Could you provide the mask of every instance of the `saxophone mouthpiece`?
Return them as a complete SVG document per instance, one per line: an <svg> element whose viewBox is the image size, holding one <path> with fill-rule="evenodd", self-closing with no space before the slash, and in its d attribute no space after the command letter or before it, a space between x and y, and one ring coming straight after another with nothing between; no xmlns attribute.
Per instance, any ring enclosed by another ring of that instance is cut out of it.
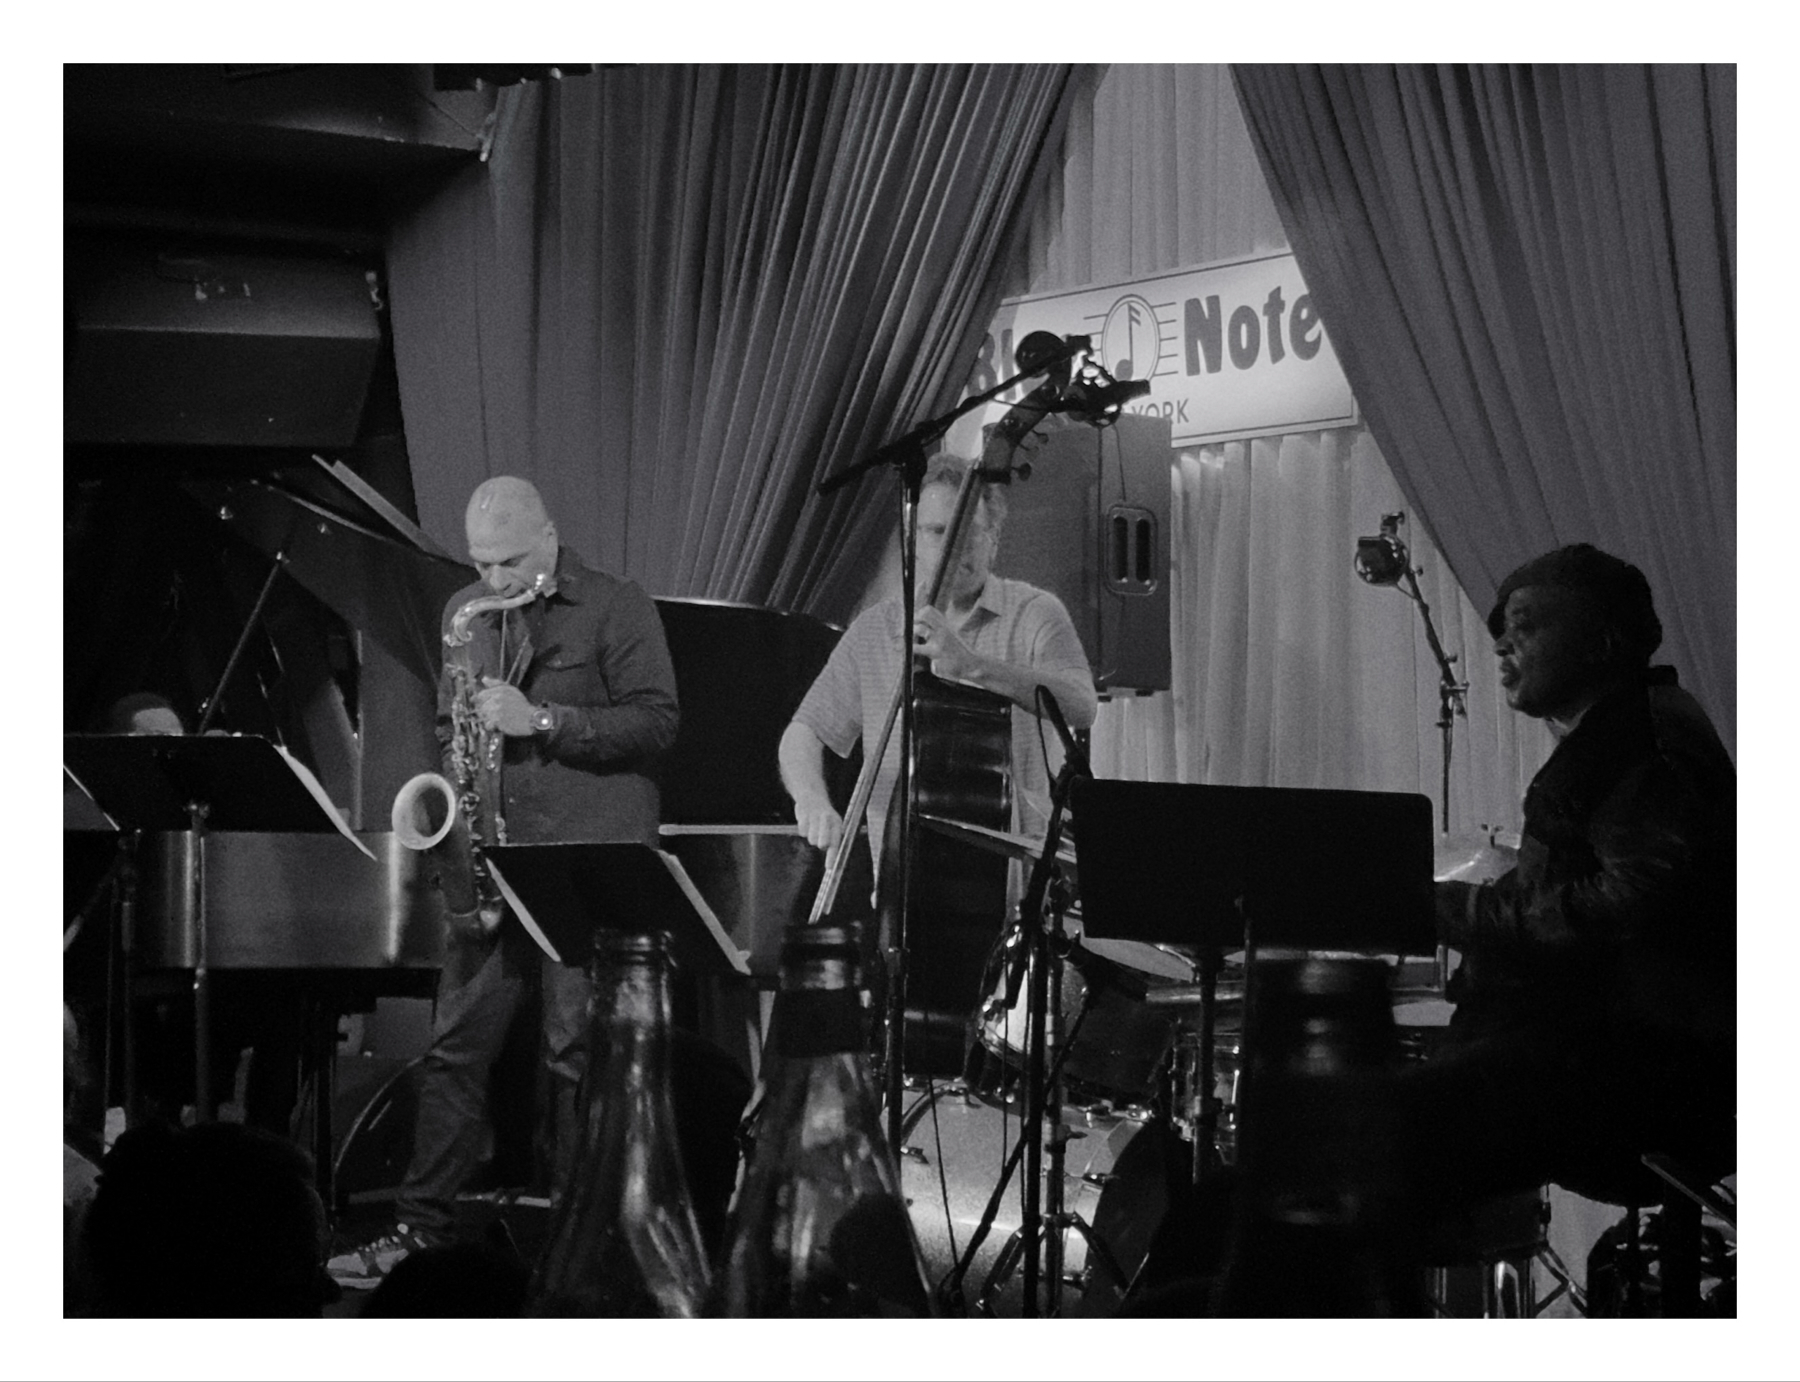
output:
<svg viewBox="0 0 1800 1382"><path fill-rule="evenodd" d="M541 572L531 587L512 595L491 594L475 597L458 608L451 618L450 626L442 639L450 647L466 646L471 640L470 623L476 616L517 608L546 592L547 577Z"/></svg>

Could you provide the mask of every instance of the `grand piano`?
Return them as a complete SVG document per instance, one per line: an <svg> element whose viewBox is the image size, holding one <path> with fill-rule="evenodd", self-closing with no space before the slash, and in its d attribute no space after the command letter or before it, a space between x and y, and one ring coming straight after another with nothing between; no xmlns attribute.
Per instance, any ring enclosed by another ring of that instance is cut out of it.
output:
<svg viewBox="0 0 1800 1382"><path fill-rule="evenodd" d="M331 748L296 744L296 757L312 758L362 852L333 831L206 830L203 890L193 887L196 847L192 832L150 831L139 846L131 931L127 952L112 968L126 992L108 1005L115 1014L141 989L203 988L220 975L278 977L311 1015L304 1059L322 1192L331 1203L331 1173L342 1147L330 1122L339 1016L371 1008L378 997L429 995L445 947L441 904L412 853L396 844L385 817L393 796L413 772L437 768L434 717L440 611L473 572L441 549L347 467L314 457L313 466L247 475L189 476L183 486L220 544L261 553L267 577L245 626L267 623L288 593L323 607L352 631L357 652L351 761L333 765ZM781 730L835 642L838 630L811 617L709 600L657 600L670 644L683 711L680 737L662 765L665 846L680 859L765 986L774 984L782 929L810 906L821 858L797 836L775 764ZM108 821L76 810L90 829L67 834L65 855L103 859L113 848ZM241 670L222 689L228 709L269 696L268 675ZM243 709L225 722L283 738L279 715L264 725ZM131 1084L128 1055L113 1059L113 1089ZM295 684L317 684L300 671L291 650L282 670Z"/></svg>

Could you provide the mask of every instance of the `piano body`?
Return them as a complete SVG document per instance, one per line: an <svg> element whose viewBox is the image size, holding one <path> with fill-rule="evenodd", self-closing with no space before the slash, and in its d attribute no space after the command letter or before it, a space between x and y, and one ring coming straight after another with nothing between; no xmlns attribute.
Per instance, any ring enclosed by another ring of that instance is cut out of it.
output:
<svg viewBox="0 0 1800 1382"><path fill-rule="evenodd" d="M664 848L678 857L734 941L749 954L750 972L760 986L773 989L779 977L779 950L785 925L808 914L823 873L823 855L800 837L777 768L777 748L783 730L833 648L840 630L810 616L717 601L660 598L657 602L675 667L682 713L677 741L662 767ZM854 767L828 757L828 770L841 778Z"/></svg>
<svg viewBox="0 0 1800 1382"><path fill-rule="evenodd" d="M196 917L189 902L198 849L190 832L160 832L149 841L139 900L143 922L134 940L138 965L151 969L195 969L200 961L203 938L207 969L347 971L377 975L400 970L435 974L444 954L442 901L418 868L419 855L398 845L390 831L358 833L374 859L364 858L330 833L219 832L206 835L205 917ZM361 985L365 991L417 992L419 986L396 973L394 983Z"/></svg>
<svg viewBox="0 0 1800 1382"><path fill-rule="evenodd" d="M677 742L662 764L664 848L677 856L738 945L751 953L753 974L773 984L784 925L809 909L822 869L822 856L799 836L775 764L781 732L837 639L835 627L808 616L705 600L657 599L675 665L683 714ZM444 956L442 902L417 869L418 855L398 845L390 831L356 832L375 857L362 858L329 833L209 832L205 925L188 910L195 846L189 833L157 834L145 863L136 953L147 967L192 968L199 959L197 936L205 933L207 962L212 968L436 969Z"/></svg>
<svg viewBox="0 0 1800 1382"><path fill-rule="evenodd" d="M207 1049L211 983L231 972L236 988L293 1011L301 1069L323 1193L331 1202L331 1088L341 1014L370 1010L380 996L429 996L445 949L441 900L412 855L386 829L387 805L406 777L437 762L434 726L438 619L444 600L470 576L349 468L314 457L306 464L185 469L177 486L166 473L101 474L74 497L69 632L79 605L105 606L105 618L69 650L70 701L82 698L82 679L108 689L85 699L105 705L121 687L169 689L190 732L198 727L209 694L219 700L218 730L290 746L346 829L322 815L312 829L238 828L243 814L214 816L202 831L178 829L183 812L151 811L143 820L109 820L65 783L65 909L89 899L80 919L94 932L107 931L105 961L65 966L65 988L87 1018L104 1101L133 1107L139 1063L133 1050L140 1001L191 993L195 1033L194 1098L197 1117L212 1117L217 1103ZM113 548L142 541L142 591L82 584L93 551ZM65 764L79 757L78 734L65 741ZM102 968L107 992L102 1003L90 991ZM130 854L131 870L99 866ZM134 852L114 844L140 830ZM109 899L114 926L99 925Z"/></svg>
<svg viewBox="0 0 1800 1382"><path fill-rule="evenodd" d="M152 840L145 861L134 947L144 967L332 971L392 974L396 992L426 992L443 955L443 907L411 852L397 845L388 827L388 809L401 781L438 763L434 730L439 618L444 601L471 578L470 567L453 559L348 467L313 457L314 469L291 468L263 477L189 477L183 486L217 523L220 543L239 539L274 559L266 581L270 591L290 582L338 617L353 634L355 710L346 758L329 781L331 750L312 741L315 766L367 856L330 831L207 831L203 918L191 914L196 846L189 832L165 833ZM233 681L221 693L227 706L243 693Z"/></svg>

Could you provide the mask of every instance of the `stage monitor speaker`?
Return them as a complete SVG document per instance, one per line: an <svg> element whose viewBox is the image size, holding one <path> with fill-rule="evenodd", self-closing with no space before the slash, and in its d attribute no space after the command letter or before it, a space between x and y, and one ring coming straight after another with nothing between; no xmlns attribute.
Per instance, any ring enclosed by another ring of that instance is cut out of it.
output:
<svg viewBox="0 0 1800 1382"><path fill-rule="evenodd" d="M1055 417L1048 421L1041 445L1028 444L1031 476L1012 483L996 570L1055 592L1067 606L1103 694L1164 690L1170 687L1169 552L1171 429L1168 420L1127 414L1103 430Z"/></svg>
<svg viewBox="0 0 1800 1382"><path fill-rule="evenodd" d="M66 341L65 440L82 443L317 448L343 448L354 443L381 342L381 329L363 267L335 260L231 254L170 254L146 245L110 240L70 243L65 270L72 316Z"/></svg>

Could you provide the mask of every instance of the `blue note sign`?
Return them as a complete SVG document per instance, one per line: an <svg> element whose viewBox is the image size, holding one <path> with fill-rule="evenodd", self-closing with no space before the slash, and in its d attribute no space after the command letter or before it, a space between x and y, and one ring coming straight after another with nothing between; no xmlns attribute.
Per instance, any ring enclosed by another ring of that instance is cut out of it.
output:
<svg viewBox="0 0 1800 1382"><path fill-rule="evenodd" d="M1006 300L995 316L968 384L968 392L982 391L1015 372L1014 345L1033 331L1092 337L1094 355L1117 380L1148 380L1151 394L1130 404L1128 410L1168 418L1175 447L1355 424L1356 403L1292 254L1278 254L1200 266L1134 282ZM1023 390L1015 387L1000 403L1014 402Z"/></svg>

